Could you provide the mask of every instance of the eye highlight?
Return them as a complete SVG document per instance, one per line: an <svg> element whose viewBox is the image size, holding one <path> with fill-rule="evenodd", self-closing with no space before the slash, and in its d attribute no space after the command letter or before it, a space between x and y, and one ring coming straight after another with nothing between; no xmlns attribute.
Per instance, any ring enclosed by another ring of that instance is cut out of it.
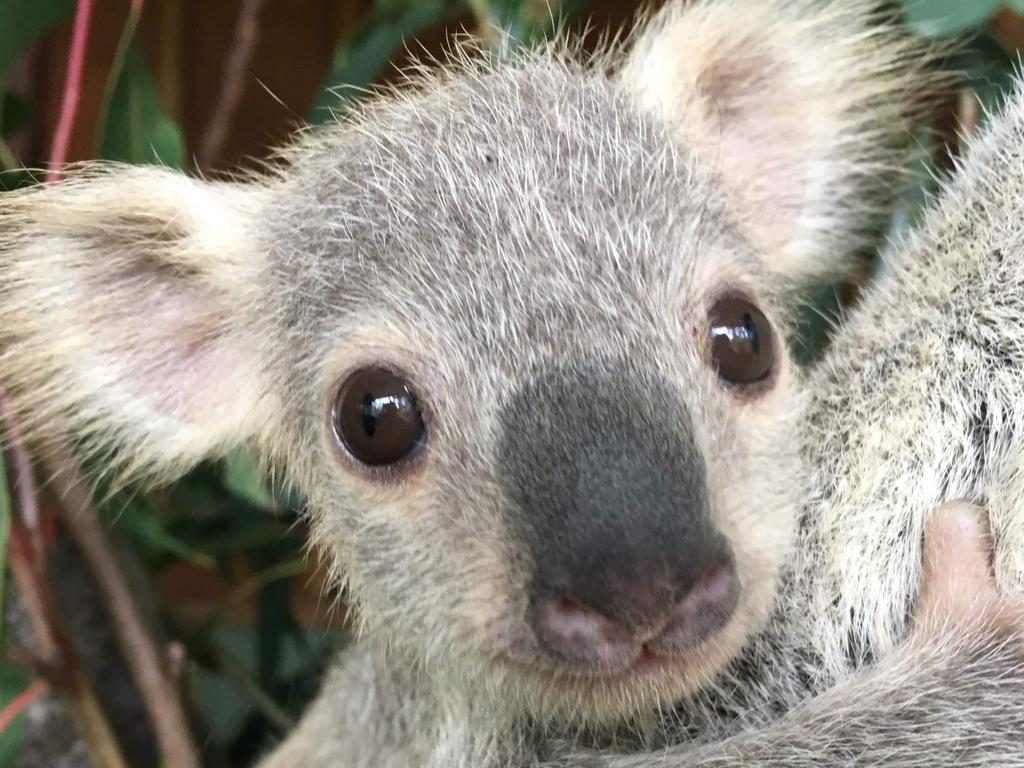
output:
<svg viewBox="0 0 1024 768"><path fill-rule="evenodd" d="M407 461L419 453L426 440L426 428L420 407L408 381L392 371L382 367L369 367L353 372L339 388L332 411L333 430L338 443L358 462L369 467L385 467Z"/></svg>
<svg viewBox="0 0 1024 768"><path fill-rule="evenodd" d="M729 296L718 300L709 313L709 339L711 360L720 379L727 384L741 386L752 385L766 380L773 370L776 352L774 335L770 324L764 314L751 302L739 296Z"/></svg>

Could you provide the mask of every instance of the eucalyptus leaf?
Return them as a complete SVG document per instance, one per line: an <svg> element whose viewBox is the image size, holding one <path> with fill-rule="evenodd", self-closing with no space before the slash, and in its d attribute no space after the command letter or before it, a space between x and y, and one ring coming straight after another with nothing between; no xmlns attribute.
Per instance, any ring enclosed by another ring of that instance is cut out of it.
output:
<svg viewBox="0 0 1024 768"><path fill-rule="evenodd" d="M71 16L75 6L74 0L0 0L0 85L4 82L10 71L25 53L48 31Z"/></svg>
<svg viewBox="0 0 1024 768"><path fill-rule="evenodd" d="M310 119L311 123L322 123L345 111L373 82L398 50L420 32L453 16L460 6L451 0L406 0L402 2L378 2L348 40L336 50L330 70L324 80L321 92L311 112Z"/></svg>
<svg viewBox="0 0 1024 768"><path fill-rule="evenodd" d="M133 44L127 55L124 68L113 92L108 119L101 141L101 154L105 159L144 164L158 164L170 167L183 167L185 159L185 145L180 129L163 110L155 82L137 45Z"/></svg>
<svg viewBox="0 0 1024 768"><path fill-rule="evenodd" d="M0 768L14 768L19 765L19 758L24 739L24 727L25 713L21 712L0 734ZM7 707L16 697L24 693L30 682L24 672L16 666L3 660L0 664L0 711Z"/></svg>
<svg viewBox="0 0 1024 768"><path fill-rule="evenodd" d="M1016 56L1009 54L991 35L983 34L977 36L954 57L951 69L966 74L967 84L974 92L984 110L982 116L983 120L1000 110L1015 81Z"/></svg>
<svg viewBox="0 0 1024 768"><path fill-rule="evenodd" d="M967 31L989 20L1004 4L1004 0L904 0L905 21L912 30L921 35L936 38L951 36Z"/></svg>
<svg viewBox="0 0 1024 768"><path fill-rule="evenodd" d="M31 106L27 100L15 94L9 92L1 97L4 102L0 106L0 136L7 136L19 130L29 123L31 115Z"/></svg>
<svg viewBox="0 0 1024 768"><path fill-rule="evenodd" d="M467 0L477 16L500 29L502 34L491 41L500 45L499 55L506 56L520 48L529 46L551 37L563 22L576 16L583 5L577 0L551 0L547 3L535 3L522 0Z"/></svg>
<svg viewBox="0 0 1024 768"><path fill-rule="evenodd" d="M246 522L233 525L224 534L208 537L203 540L203 550L211 555L220 556L243 552L259 547L270 545L290 536L289 526L277 520L270 514L257 517L247 516Z"/></svg>
<svg viewBox="0 0 1024 768"><path fill-rule="evenodd" d="M252 503L263 508L272 509L276 506L274 497L268 485L262 472L252 457L245 452L240 450L232 453L225 459L223 479L226 488L232 492Z"/></svg>
<svg viewBox="0 0 1024 768"><path fill-rule="evenodd" d="M34 173L20 169L13 170L0 170L0 193L17 189L37 183L41 180Z"/></svg>
<svg viewBox="0 0 1024 768"><path fill-rule="evenodd" d="M187 542L172 534L160 518L158 507L148 497L140 497L116 517L114 525L125 532L131 539L134 545L147 561L170 557L191 562L202 567L214 567L215 561L212 556L198 550Z"/></svg>

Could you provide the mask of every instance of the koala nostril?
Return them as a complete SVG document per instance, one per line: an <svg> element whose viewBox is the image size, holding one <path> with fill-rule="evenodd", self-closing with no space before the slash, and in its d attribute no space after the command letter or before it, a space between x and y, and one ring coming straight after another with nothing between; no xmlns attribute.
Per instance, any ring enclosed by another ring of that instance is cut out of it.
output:
<svg viewBox="0 0 1024 768"><path fill-rule="evenodd" d="M533 624L536 635L543 647L553 656L569 663L600 667L612 665L625 661L634 649L633 635L626 627L568 596L542 598L536 602L533 613Z"/></svg>
<svg viewBox="0 0 1024 768"><path fill-rule="evenodd" d="M652 649L657 652L668 654L681 652L695 647L725 626L733 615L739 599L740 586L733 562L729 560L713 563L681 601L673 608L664 629L652 644Z"/></svg>

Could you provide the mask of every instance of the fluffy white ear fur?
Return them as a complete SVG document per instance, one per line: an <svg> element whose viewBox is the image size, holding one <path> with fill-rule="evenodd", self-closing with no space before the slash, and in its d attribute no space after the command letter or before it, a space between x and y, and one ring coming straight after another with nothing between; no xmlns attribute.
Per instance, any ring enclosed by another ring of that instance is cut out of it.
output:
<svg viewBox="0 0 1024 768"><path fill-rule="evenodd" d="M881 4L870 0L701 0L687 4L675 2L659 13L638 39L620 75L623 87L644 107L671 121L684 145L696 153L706 171L720 179L749 238L781 274L799 281L833 276L843 270L846 258L861 245L874 209L883 207L906 148L906 132L915 108L922 106L921 93L935 82L927 72L928 53L872 10Z"/></svg>
<svg viewBox="0 0 1024 768"><path fill-rule="evenodd" d="M29 434L56 429L87 437L87 446L107 454L128 473L171 477L197 461L257 435L267 406L266 376L257 357L258 333L250 326L259 298L252 294L263 266L249 226L262 194L258 188L198 181L160 168L92 168L61 183L0 196L0 386L6 388Z"/></svg>

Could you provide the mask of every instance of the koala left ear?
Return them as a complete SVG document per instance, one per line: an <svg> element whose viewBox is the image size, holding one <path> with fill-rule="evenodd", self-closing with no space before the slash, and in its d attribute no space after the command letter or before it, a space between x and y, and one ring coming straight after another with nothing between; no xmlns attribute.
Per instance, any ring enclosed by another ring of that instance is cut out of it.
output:
<svg viewBox="0 0 1024 768"><path fill-rule="evenodd" d="M923 88L929 85L926 51L877 16L878 3L865 0L700 0L685 5L676 1L659 13L639 36L619 76L623 87L644 107L670 120L681 140L710 174L717 176L751 242L761 249L777 271L799 282L839 274L867 233L868 226L891 192L906 144L905 137Z"/></svg>
<svg viewBox="0 0 1024 768"><path fill-rule="evenodd" d="M75 437L127 472L155 479L172 478L203 458L219 455L241 442L260 440L275 412L263 351L261 276L266 272L263 253L253 234L264 196L260 186L206 182L158 168L87 166L59 184L0 194L0 384L11 398L18 420L33 438L44 440L54 434Z"/></svg>

